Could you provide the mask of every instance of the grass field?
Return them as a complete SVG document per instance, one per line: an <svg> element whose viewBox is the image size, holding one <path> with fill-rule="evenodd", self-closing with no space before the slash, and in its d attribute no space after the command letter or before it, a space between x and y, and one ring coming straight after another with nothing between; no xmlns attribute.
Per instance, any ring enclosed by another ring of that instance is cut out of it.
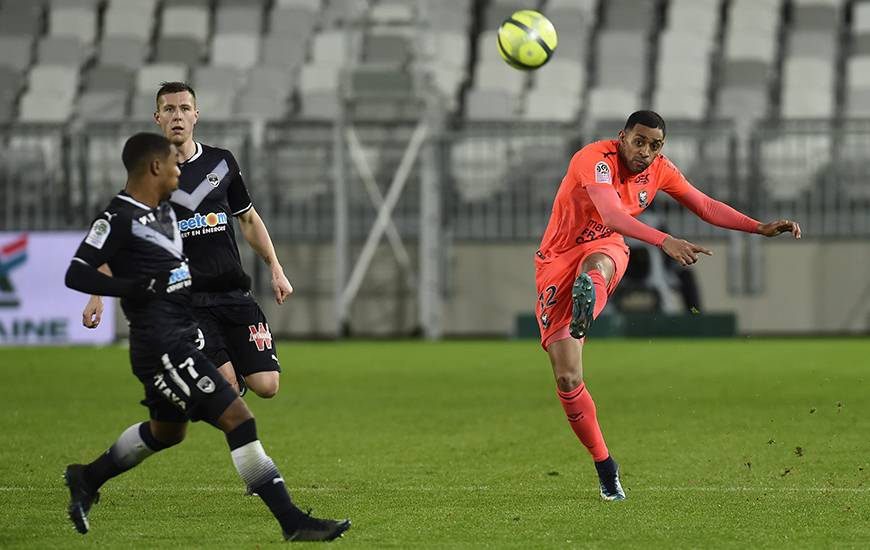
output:
<svg viewBox="0 0 870 550"><path fill-rule="evenodd" d="M351 517L354 526L336 548L720 548L870 548L870 340L745 340L693 341L592 341L586 348L586 375L611 452L620 461L628 499L620 504L599 502L594 467L567 424L555 393L547 358L535 342L446 342L281 343L280 351L285 371L279 396L269 401L249 396L266 450L275 459L297 503L320 516ZM230 460L223 437L209 425L193 425L187 441L108 483L91 515L91 533L77 535L64 515L68 494L59 476L65 463L92 460L127 426L145 417L140 386L130 373L125 349L0 349L4 378L0 424L0 547L260 548L282 543L279 529L259 499L247 496Z"/></svg>

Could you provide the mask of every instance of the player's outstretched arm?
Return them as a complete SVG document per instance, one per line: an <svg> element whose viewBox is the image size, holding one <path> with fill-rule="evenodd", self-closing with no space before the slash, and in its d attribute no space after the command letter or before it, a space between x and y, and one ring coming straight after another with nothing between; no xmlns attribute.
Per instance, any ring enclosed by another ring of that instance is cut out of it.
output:
<svg viewBox="0 0 870 550"><path fill-rule="evenodd" d="M271 285L276 301L279 305L293 292L293 288L286 276L275 252L274 247L267 229L264 223L254 208L252 207L238 216L242 233L246 240L271 269Z"/></svg>
<svg viewBox="0 0 870 550"><path fill-rule="evenodd" d="M774 237L784 233L791 233L795 239L801 239L801 230L798 222L787 220L777 220L764 224L759 224L756 229L756 232L767 237Z"/></svg>
<svg viewBox="0 0 870 550"><path fill-rule="evenodd" d="M647 225L628 214L622 207L615 189L611 186L606 184L592 184L585 186L588 194L605 225L620 234L640 240L659 247L669 256L683 266L694 264L697 260L700 253L712 255L711 251L688 241L675 238L652 227Z"/></svg>

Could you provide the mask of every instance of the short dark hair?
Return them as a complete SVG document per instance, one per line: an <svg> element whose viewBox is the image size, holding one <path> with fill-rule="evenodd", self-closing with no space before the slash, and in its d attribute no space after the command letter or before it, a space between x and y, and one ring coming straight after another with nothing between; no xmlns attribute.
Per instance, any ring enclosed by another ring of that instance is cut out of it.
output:
<svg viewBox="0 0 870 550"><path fill-rule="evenodd" d="M162 135L154 133L144 132L140 132L130 137L125 143L122 153L122 160L128 174L132 174L140 170L156 156L163 160L171 154L171 142Z"/></svg>
<svg viewBox="0 0 870 550"><path fill-rule="evenodd" d="M174 93L189 92L195 101L196 99L196 95L194 90L188 83L179 81L172 81L168 82L162 82L160 87L157 92L155 100L159 103L159 98L163 95Z"/></svg>
<svg viewBox="0 0 870 550"><path fill-rule="evenodd" d="M664 119L656 112L649 110L641 110L633 113L628 117L624 127L624 131L628 131L638 124L652 128L661 128L663 135L666 134L666 127Z"/></svg>

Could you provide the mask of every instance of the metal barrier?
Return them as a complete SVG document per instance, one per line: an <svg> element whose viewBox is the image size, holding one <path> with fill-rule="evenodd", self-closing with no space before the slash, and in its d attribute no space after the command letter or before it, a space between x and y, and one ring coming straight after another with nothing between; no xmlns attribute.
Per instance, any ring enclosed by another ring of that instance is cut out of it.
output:
<svg viewBox="0 0 870 550"><path fill-rule="evenodd" d="M760 219L787 217L801 221L807 237L870 238L870 187L866 166L870 151L870 120L856 120L835 124L830 121L796 121L758 124L746 144L739 144L730 124L669 123L665 152L699 189ZM445 234L451 240L536 241L544 231L554 196L572 154L588 140L616 135L623 121L598 126L591 135L581 137L575 128L549 124L517 123L464 123L430 136L437 144L435 170L442 184L442 221ZM348 191L348 222L352 239L361 241L376 216L356 160L347 152L337 157L335 124L328 122L305 121L257 126L247 121L199 122L197 139L230 149L238 157L258 209L264 213L274 238L285 241L331 241L335 231L334 179L343 169ZM76 129L52 125L0 125L0 228L10 230L84 228L107 199L124 185L125 175L119 156L125 138L137 131L157 131L152 121L90 124ZM360 149L382 194L396 168L413 129L411 122L355 124ZM401 236L415 238L420 230L420 168L416 163L392 217ZM722 237L725 233L698 220L692 213L663 197L654 203L672 232L686 238Z"/></svg>

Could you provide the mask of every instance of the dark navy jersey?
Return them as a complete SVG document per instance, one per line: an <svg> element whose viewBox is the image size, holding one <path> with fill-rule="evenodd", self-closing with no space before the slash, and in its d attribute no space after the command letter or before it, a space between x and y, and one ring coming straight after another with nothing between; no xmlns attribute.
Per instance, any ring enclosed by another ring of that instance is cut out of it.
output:
<svg viewBox="0 0 870 550"><path fill-rule="evenodd" d="M148 346L157 343L168 343L197 329L191 310L191 277L187 259L182 250L182 243L175 214L168 202L161 202L155 209L122 192L113 198L92 224L89 232L77 250L73 260L97 268L107 263L114 277L134 280L158 273L169 273L166 296L140 304L121 298L121 306L130 324L132 345Z"/></svg>
<svg viewBox="0 0 870 550"><path fill-rule="evenodd" d="M253 206L236 160L228 150L203 145L197 142L195 154L185 162L179 165L181 172L179 187L173 194L170 200L178 219L178 226L184 246L184 251L190 261L194 282L194 291L208 290L197 286L197 279L204 281L222 277L230 278L241 272L242 268L234 232L233 217L244 213Z"/></svg>

